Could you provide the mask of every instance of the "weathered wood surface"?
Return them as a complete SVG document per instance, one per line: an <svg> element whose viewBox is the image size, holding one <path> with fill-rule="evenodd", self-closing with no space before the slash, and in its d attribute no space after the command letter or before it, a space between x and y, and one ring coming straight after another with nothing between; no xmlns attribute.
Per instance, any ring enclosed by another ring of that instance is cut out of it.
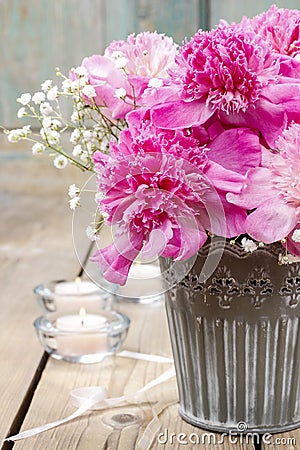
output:
<svg viewBox="0 0 300 450"><path fill-rule="evenodd" d="M300 0L280 0L276 1L272 0L254 1L226 0L209 0L209 19L208 26L213 27L218 24L220 19L224 19L230 22L236 22L240 20L243 16L253 17L255 15L267 10L271 5L275 3L279 7L295 9L300 9Z"/></svg>
<svg viewBox="0 0 300 450"><path fill-rule="evenodd" d="M0 262L1 266L0 277L0 353L1 357L0 372L1 419L0 424L0 440L8 433L40 363L43 352L35 334L32 323L41 313L36 303L32 290L34 286L44 281L64 277L73 277L80 269L72 247L71 230L71 214L66 214L67 200L65 191L72 178L71 172L58 176L58 183L53 183L54 176L52 167L49 167L49 161L41 160L33 160L28 149L21 147L14 148L1 139L0 144L0 193L1 215L0 240Z"/></svg>

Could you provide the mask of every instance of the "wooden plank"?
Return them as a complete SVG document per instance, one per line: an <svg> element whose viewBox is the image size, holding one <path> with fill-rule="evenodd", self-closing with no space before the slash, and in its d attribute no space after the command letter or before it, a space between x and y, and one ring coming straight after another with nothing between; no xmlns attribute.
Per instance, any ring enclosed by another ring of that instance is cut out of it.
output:
<svg viewBox="0 0 300 450"><path fill-rule="evenodd" d="M15 100L22 92L34 92L38 90L42 81L49 78L53 78L57 66L67 73L70 68L80 64L84 57L96 53L101 53L103 49L104 0L61 0L57 1L45 0L2 0L0 4L0 52L1 56L0 89L0 124L13 128L19 124L15 116L16 105Z"/></svg>
<svg viewBox="0 0 300 450"><path fill-rule="evenodd" d="M200 25L200 22L204 15L203 3L196 0L138 0L138 31L147 30L153 31L156 30L169 36L173 37L174 41L180 44L185 37L189 38L196 32ZM202 14L200 20L200 7Z"/></svg>
<svg viewBox="0 0 300 450"><path fill-rule="evenodd" d="M181 43L184 38L192 36L199 27L200 17L200 4L204 3L196 0L105 0L105 7L106 20L105 31L105 41L107 45L111 40L126 39L127 35L134 32L149 31L157 31L173 37L175 42Z"/></svg>
<svg viewBox="0 0 300 450"><path fill-rule="evenodd" d="M104 28L104 38L105 46L109 44L111 41L116 40L125 39L127 35L137 31L137 17L138 15L137 10L138 6L137 4L137 0L104 0L105 20L102 20L102 25Z"/></svg>
<svg viewBox="0 0 300 450"><path fill-rule="evenodd" d="M209 21L210 28L218 24L220 19L224 19L230 22L235 22L239 21L245 15L251 17L262 12L267 10L274 2L273 0L253 1L242 2L238 0L228 0L225 2L222 0L210 0L210 23ZM300 0L278 0L275 4L279 7L289 8L296 9L300 9Z"/></svg>
<svg viewBox="0 0 300 450"><path fill-rule="evenodd" d="M39 366L43 352L31 323L42 313L36 303L32 290L35 285L47 280L75 276L79 269L78 263L73 250L71 231L71 214L66 214L67 204L66 188L73 178L72 171L64 173L64 177L58 176L58 183L54 182L54 172L48 160L31 158L29 149L22 146L13 147L0 139L0 165L1 169L0 184L1 217L0 238L0 262L1 266L0 277L0 352L1 356L0 379L1 413L0 440L7 434Z"/></svg>

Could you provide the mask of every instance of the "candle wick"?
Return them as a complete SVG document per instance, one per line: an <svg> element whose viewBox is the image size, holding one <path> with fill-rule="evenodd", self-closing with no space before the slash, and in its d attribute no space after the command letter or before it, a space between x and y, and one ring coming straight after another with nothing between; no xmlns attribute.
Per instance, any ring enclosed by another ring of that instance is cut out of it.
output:
<svg viewBox="0 0 300 450"><path fill-rule="evenodd" d="M84 325L84 320L82 318L81 322L82 328Z"/></svg>

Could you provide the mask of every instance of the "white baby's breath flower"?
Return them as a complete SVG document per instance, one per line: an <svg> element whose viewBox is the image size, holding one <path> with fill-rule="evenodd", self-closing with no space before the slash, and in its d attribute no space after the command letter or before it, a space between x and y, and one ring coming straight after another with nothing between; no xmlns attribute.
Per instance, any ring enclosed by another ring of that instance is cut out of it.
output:
<svg viewBox="0 0 300 450"><path fill-rule="evenodd" d="M68 159L63 155L57 155L54 160L53 163L56 168L61 169L65 168L66 167L68 163Z"/></svg>
<svg viewBox="0 0 300 450"><path fill-rule="evenodd" d="M73 85L74 87L74 91L82 89L84 86L88 84L88 77L86 76L80 76L78 79L74 80Z"/></svg>
<svg viewBox="0 0 300 450"><path fill-rule="evenodd" d="M124 69L129 61L127 58L122 56L123 57L120 57L114 60L114 61L116 68L120 69Z"/></svg>
<svg viewBox="0 0 300 450"><path fill-rule="evenodd" d="M93 145L91 141L87 141L89 142L86 142L86 148L89 153L93 150L92 149Z"/></svg>
<svg viewBox="0 0 300 450"><path fill-rule="evenodd" d="M41 85L41 87L42 91L46 92L47 91L50 89L51 89L52 85L52 80L48 79L49 80L45 80Z"/></svg>
<svg viewBox="0 0 300 450"><path fill-rule="evenodd" d="M80 197L78 196L75 197L69 200L69 205L71 210L75 210L80 204Z"/></svg>
<svg viewBox="0 0 300 450"><path fill-rule="evenodd" d="M49 101L53 101L57 99L58 93L58 88L57 86L53 86L52 89L51 87L47 93L47 98Z"/></svg>
<svg viewBox="0 0 300 450"><path fill-rule="evenodd" d="M72 114L70 118L70 119L72 123L76 123L80 120L80 116L78 111L76 110L78 109L74 109Z"/></svg>
<svg viewBox="0 0 300 450"><path fill-rule="evenodd" d="M46 129L50 128L52 123L52 118L48 116L44 118L42 122L43 127Z"/></svg>
<svg viewBox="0 0 300 450"><path fill-rule="evenodd" d="M8 141L12 143L15 143L19 141L23 138L23 133L22 129L12 129L8 134Z"/></svg>
<svg viewBox="0 0 300 450"><path fill-rule="evenodd" d="M54 130L58 130L62 125L61 121L60 121L57 119L53 119L51 123L51 126Z"/></svg>
<svg viewBox="0 0 300 450"><path fill-rule="evenodd" d="M28 137L32 132L31 131L31 125L26 125L22 127L22 132L23 130L24 137Z"/></svg>
<svg viewBox="0 0 300 450"><path fill-rule="evenodd" d="M125 99L126 95L126 90L123 88L117 88L115 91L114 96L117 98L121 99Z"/></svg>
<svg viewBox="0 0 300 450"><path fill-rule="evenodd" d="M60 136L61 137L59 132L55 130L51 129L49 129L47 133L47 139L49 143L55 145L59 144L60 140Z"/></svg>
<svg viewBox="0 0 300 450"><path fill-rule="evenodd" d="M44 128L40 129L40 134L43 140L44 140L53 145L58 145L60 141L61 136L59 132L54 129L50 128Z"/></svg>
<svg viewBox="0 0 300 450"><path fill-rule="evenodd" d="M45 102L40 104L40 111L43 116L47 116L52 114L53 112L53 110L51 106L48 102Z"/></svg>
<svg viewBox="0 0 300 450"><path fill-rule="evenodd" d="M41 154L45 151L45 147L46 148L44 144L37 142L32 146L32 154L35 155Z"/></svg>
<svg viewBox="0 0 300 450"><path fill-rule="evenodd" d="M300 62L300 53L299 53L295 55L294 58L297 62Z"/></svg>
<svg viewBox="0 0 300 450"><path fill-rule="evenodd" d="M25 106L30 103L31 99L31 94L29 93L25 93L21 95L17 100L17 102L21 103L24 107Z"/></svg>
<svg viewBox="0 0 300 450"><path fill-rule="evenodd" d="M80 156L83 150L80 144L76 144L78 145L75 145L72 152L73 156L77 157Z"/></svg>
<svg viewBox="0 0 300 450"><path fill-rule="evenodd" d="M17 113L17 117L19 118L23 118L26 114L26 109L25 107L21 107L18 111Z"/></svg>
<svg viewBox="0 0 300 450"><path fill-rule="evenodd" d="M76 74L76 75L80 77L84 77L88 76L88 74L87 69L81 66L78 67L74 69L71 70Z"/></svg>
<svg viewBox="0 0 300 450"><path fill-rule="evenodd" d="M99 237L96 235L97 231L96 229L90 226L89 225L86 229L86 234L89 240L93 242L94 241Z"/></svg>
<svg viewBox="0 0 300 450"><path fill-rule="evenodd" d="M74 144L77 144L79 142L81 135L80 131L76 128L76 130L75 128L71 134L70 141L70 142Z"/></svg>
<svg viewBox="0 0 300 450"><path fill-rule="evenodd" d="M244 237L241 242L241 244L245 252L249 252L251 253L255 251L258 247L256 243L252 240L245 237Z"/></svg>
<svg viewBox="0 0 300 450"><path fill-rule="evenodd" d="M42 92L38 92L34 93L34 94L32 98L32 100L35 104L39 104L45 101L45 94Z"/></svg>
<svg viewBox="0 0 300 450"><path fill-rule="evenodd" d="M83 151L80 156L81 161L85 163L89 161L89 153L87 151Z"/></svg>
<svg viewBox="0 0 300 450"><path fill-rule="evenodd" d="M93 138L93 132L90 130L83 130L82 133L83 139L87 141Z"/></svg>
<svg viewBox="0 0 300 450"><path fill-rule="evenodd" d="M161 79L157 78L151 78L148 83L148 87L153 87L157 88L163 86L163 81Z"/></svg>
<svg viewBox="0 0 300 450"><path fill-rule="evenodd" d="M62 89L64 93L71 93L72 91L72 82L73 84L72 80L68 79L64 79L66 80L63 80L62 85Z"/></svg>
<svg viewBox="0 0 300 450"><path fill-rule="evenodd" d="M107 137L103 137L101 140L100 145L100 150L103 151L107 151L109 148L110 141Z"/></svg>
<svg viewBox="0 0 300 450"><path fill-rule="evenodd" d="M300 243L300 229L296 229L296 231L295 229L292 235L292 240L297 243Z"/></svg>
<svg viewBox="0 0 300 450"><path fill-rule="evenodd" d="M78 196L79 192L80 194L80 189L74 184L73 184L69 186L68 190L68 194L70 198L74 198L74 197Z"/></svg>
<svg viewBox="0 0 300 450"><path fill-rule="evenodd" d="M97 95L95 90L93 86L89 85L85 85L87 86L84 86L82 90L82 94L89 98L97 97L95 96Z"/></svg>

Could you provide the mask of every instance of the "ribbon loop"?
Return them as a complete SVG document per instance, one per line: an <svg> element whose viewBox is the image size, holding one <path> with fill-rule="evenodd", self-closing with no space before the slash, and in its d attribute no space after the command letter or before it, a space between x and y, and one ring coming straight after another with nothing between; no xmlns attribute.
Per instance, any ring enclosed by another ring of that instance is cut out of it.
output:
<svg viewBox="0 0 300 450"><path fill-rule="evenodd" d="M107 390L105 386L91 386L78 388L70 392L71 404L78 408L74 413L63 419L41 426L28 430L7 438L3 441L15 441L30 437L64 424L82 415L89 410L99 410L115 406L136 396L162 383L175 376L175 369L173 365L171 368L147 384L136 392L125 396L110 398L108 396ZM127 351L123 351L116 356L119 356L133 358L139 360L143 360L162 363L173 363L172 359L163 357L158 355L152 355L141 353Z"/></svg>

